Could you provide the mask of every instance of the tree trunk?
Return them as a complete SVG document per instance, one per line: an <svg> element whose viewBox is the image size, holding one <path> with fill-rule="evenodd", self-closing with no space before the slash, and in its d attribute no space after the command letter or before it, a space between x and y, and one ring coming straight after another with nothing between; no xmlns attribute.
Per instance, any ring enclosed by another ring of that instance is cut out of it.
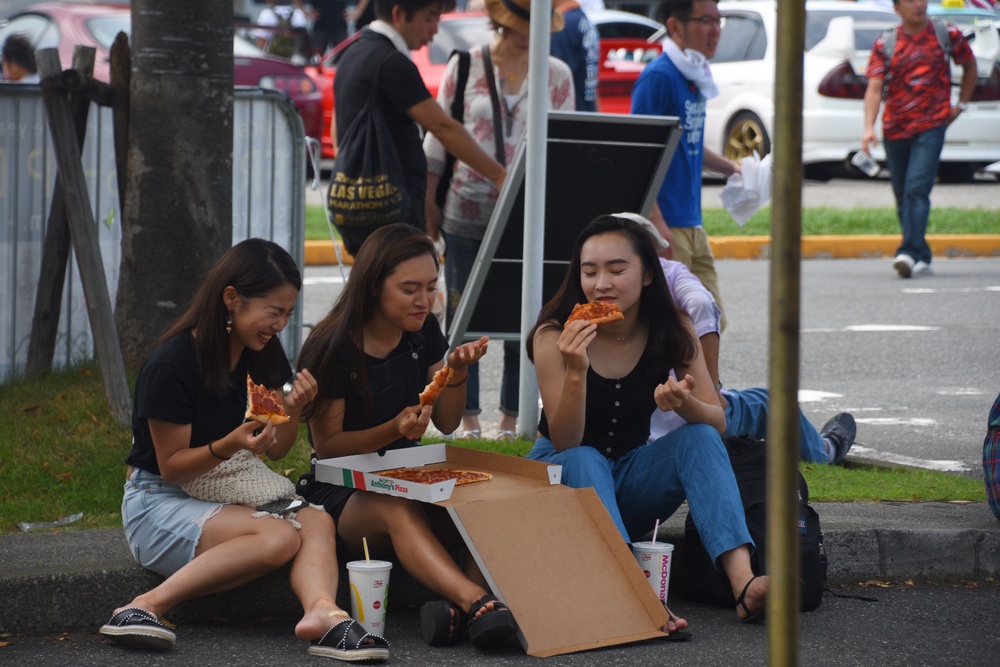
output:
<svg viewBox="0 0 1000 667"><path fill-rule="evenodd" d="M116 309L116 319L126 365L133 368L140 365L161 332L184 311L210 266L232 244L233 18L231 3L196 0L132 0L132 77L130 90L128 169L123 224L122 253Z"/></svg>

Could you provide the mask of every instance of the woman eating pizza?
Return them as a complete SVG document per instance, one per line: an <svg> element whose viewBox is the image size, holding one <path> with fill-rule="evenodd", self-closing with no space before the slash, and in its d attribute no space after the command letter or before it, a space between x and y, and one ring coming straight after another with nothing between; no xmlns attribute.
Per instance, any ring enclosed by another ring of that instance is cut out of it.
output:
<svg viewBox="0 0 1000 667"><path fill-rule="evenodd" d="M480 360L487 350L487 338L463 344L446 356L452 374L441 374L448 346L431 306L436 296L439 259L432 240L410 225L396 224L379 229L366 240L355 259L350 278L330 312L313 329L300 352L299 367L314 369L318 384L318 397L302 412L309 425L315 460L417 446L431 420L442 433L451 433L459 426L465 405L469 366ZM407 499L315 481L314 469L300 478L297 491L311 502L325 507L335 520L339 545L352 559L365 557L363 539L377 554L394 554L403 568L423 585L446 599L425 604L420 613L422 637L431 645L455 643L465 629L477 648L501 643L515 631L514 619L505 605L489 593L473 560L467 556L463 573L448 552L462 543L450 519L442 509ZM434 381L435 375L446 380L443 385ZM421 393L441 391L436 397Z"/></svg>
<svg viewBox="0 0 1000 667"><path fill-rule="evenodd" d="M595 219L579 234L564 282L557 293L543 308L526 344L535 365L543 407L538 438L528 458L562 465L562 482L570 487L594 487L626 542L648 533L658 519L666 520L686 498L694 521L714 562L727 574L737 603L737 615L744 621L759 620L764 610L768 578L754 576L750 564L750 537L734 475L720 436L725 428L725 418L690 321L672 302L651 236L642 226L624 217L605 215ZM650 415L657 409L674 411L689 423L646 446ZM581 301L618 306L624 316L599 325L586 319L566 320ZM686 627L686 621L672 617L664 630L673 633Z"/></svg>
<svg viewBox="0 0 1000 667"><path fill-rule="evenodd" d="M305 611L294 632L299 639L310 642L308 653L346 660L389 658L388 644L383 638L368 634L335 603L338 578L333 522L324 511L305 508L295 514L299 525L266 515L255 518L254 507L193 499L180 486L202 476L243 450L280 460L295 442L301 408L316 395L316 382L307 369L296 373L288 395L277 395L289 420L277 426L269 420L244 422L249 378L274 390L294 375L277 336L287 324L302 284L293 257L273 242L250 238L227 251L211 269L186 312L163 334L136 379L132 424L134 435L121 511L128 543L137 563L166 577L165 581L117 610L99 632L116 642L134 648L166 650L175 646L175 632L160 620L167 611L183 600L233 589L291 562L291 586Z"/></svg>

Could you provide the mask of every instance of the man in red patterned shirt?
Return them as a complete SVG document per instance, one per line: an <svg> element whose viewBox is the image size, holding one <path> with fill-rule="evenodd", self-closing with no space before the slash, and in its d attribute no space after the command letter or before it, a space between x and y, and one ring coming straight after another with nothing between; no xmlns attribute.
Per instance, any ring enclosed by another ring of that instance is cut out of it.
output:
<svg viewBox="0 0 1000 667"><path fill-rule="evenodd" d="M868 84L864 99L865 126L861 141L861 151L868 152L876 139L874 125L885 89L885 105L882 122L886 156L902 232L902 241L892 265L900 277L909 278L915 274L930 273L931 251L925 239L930 207L929 195L935 181L947 126L965 111L976 81L976 63L970 47L959 29L953 26L947 28L952 58L963 70L957 103L952 107L950 64L938 38L934 25L927 15L927 0L893 0L895 10L903 20L895 29L895 44L891 54L891 62L887 62L883 37L879 37L873 46L867 69Z"/></svg>

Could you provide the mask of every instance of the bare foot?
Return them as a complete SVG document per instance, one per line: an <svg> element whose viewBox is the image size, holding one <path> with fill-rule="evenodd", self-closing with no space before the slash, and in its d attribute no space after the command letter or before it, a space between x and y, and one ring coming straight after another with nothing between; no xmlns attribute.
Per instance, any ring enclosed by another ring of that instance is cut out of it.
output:
<svg viewBox="0 0 1000 667"><path fill-rule="evenodd" d="M767 576L755 576L745 583L741 593L737 595L737 604L736 608L738 616L742 621L752 616L758 616L764 611L766 604L766 598L769 584L769 580Z"/></svg>
<svg viewBox="0 0 1000 667"><path fill-rule="evenodd" d="M667 609L667 613L669 614L670 618L666 624L660 628L661 631L670 634L686 629L688 626L688 622L684 619L674 615L671 610Z"/></svg>
<svg viewBox="0 0 1000 667"><path fill-rule="evenodd" d="M157 605L151 603L142 596L139 596L130 603L114 610L112 616L116 615L125 609L134 608L138 608L150 613L157 619L162 620L162 616L161 611Z"/></svg>
<svg viewBox="0 0 1000 667"><path fill-rule="evenodd" d="M329 601L318 603L309 611L303 617L295 627L295 636L301 640L308 641L321 638L329 629L350 618L349 614Z"/></svg>

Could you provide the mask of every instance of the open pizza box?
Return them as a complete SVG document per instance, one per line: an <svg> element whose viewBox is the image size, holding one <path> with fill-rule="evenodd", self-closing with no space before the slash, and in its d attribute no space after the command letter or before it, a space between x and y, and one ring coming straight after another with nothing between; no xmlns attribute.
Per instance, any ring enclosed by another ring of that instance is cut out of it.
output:
<svg viewBox="0 0 1000 667"><path fill-rule="evenodd" d="M562 467L526 459L444 445L430 445L391 452L320 460L316 465L316 480L434 503L447 509L494 593L510 607L518 623L518 639L528 655L543 657L661 637L659 629L669 618L593 488L575 489L558 484ZM373 473L399 467L452 467L491 473L492 479L456 487L453 479L444 484L423 485L386 478Z"/></svg>

